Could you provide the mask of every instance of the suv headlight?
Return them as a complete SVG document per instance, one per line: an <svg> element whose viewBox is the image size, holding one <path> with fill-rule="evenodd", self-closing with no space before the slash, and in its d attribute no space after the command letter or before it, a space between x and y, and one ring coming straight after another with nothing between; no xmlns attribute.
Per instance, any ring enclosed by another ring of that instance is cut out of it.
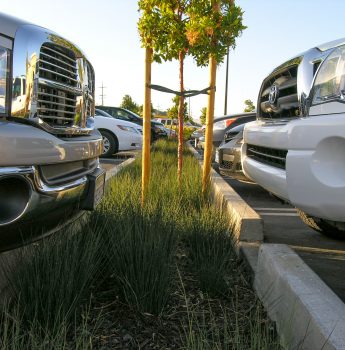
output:
<svg viewBox="0 0 345 350"><path fill-rule="evenodd" d="M313 93L312 106L336 101L337 102L344 102L345 96L345 44L333 50L325 60L320 67L316 77L313 89Z"/></svg>
<svg viewBox="0 0 345 350"><path fill-rule="evenodd" d="M6 99L6 95L8 80L9 65L8 54L8 50L2 47L0 47L0 114L5 114L7 106Z"/></svg>

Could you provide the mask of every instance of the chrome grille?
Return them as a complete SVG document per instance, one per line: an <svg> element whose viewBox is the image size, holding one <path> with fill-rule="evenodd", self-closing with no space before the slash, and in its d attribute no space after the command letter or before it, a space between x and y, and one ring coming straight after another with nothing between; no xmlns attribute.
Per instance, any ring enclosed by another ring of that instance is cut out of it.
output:
<svg viewBox="0 0 345 350"><path fill-rule="evenodd" d="M267 119L286 118L296 117L300 115L300 107L297 88L297 76L298 68L297 64L281 70L279 70L267 78L262 85L258 103L259 107L259 117Z"/></svg>
<svg viewBox="0 0 345 350"><path fill-rule="evenodd" d="M247 147L247 156L259 162L279 168L284 169L286 168L286 157L288 152L287 150L270 148L248 144Z"/></svg>
<svg viewBox="0 0 345 350"><path fill-rule="evenodd" d="M46 43L42 45L38 62L38 71L39 77L37 101L37 116L47 123L52 126L65 127L73 126L75 120L76 112L77 89L78 85L77 64L75 54L70 50L61 46L51 43Z"/></svg>

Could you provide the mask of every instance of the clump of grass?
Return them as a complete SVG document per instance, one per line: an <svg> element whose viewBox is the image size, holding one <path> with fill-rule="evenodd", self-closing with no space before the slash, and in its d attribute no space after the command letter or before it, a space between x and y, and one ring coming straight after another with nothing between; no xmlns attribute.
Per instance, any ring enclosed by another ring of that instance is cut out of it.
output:
<svg viewBox="0 0 345 350"><path fill-rule="evenodd" d="M89 315L88 310L83 310L82 315L81 322L76 323L73 328L73 341L71 341L71 327L65 322L61 323L58 331L53 334L50 332L46 333L42 333L41 326L34 321L27 327L23 328L23 316L20 304L13 305L10 308L8 304L3 306L0 319L0 348L3 350L47 350L66 350L70 349L81 350L93 350L93 337L99 326L96 319L95 325L91 327L88 321Z"/></svg>
<svg viewBox="0 0 345 350"><path fill-rule="evenodd" d="M127 214L120 217L114 217L108 223L108 262L111 274L114 278L116 284L124 301L142 313L160 314L164 308L167 302L171 292L171 283L173 279L174 272L173 267L173 260L175 251L176 237L171 227L167 227L158 215L156 217L143 215L134 209L128 208Z"/></svg>
<svg viewBox="0 0 345 350"><path fill-rule="evenodd" d="M232 310L228 308L222 308L219 314L215 315L211 308L204 310L200 313L195 310L188 310L188 323L184 325L184 331L181 336L185 345L183 348L189 350L242 350L246 349L255 350L280 350L281 346L277 340L276 334L273 326L269 323L264 315L260 304L256 303L250 312L244 315L242 310ZM247 321L244 325L239 318L245 318Z"/></svg>
<svg viewBox="0 0 345 350"><path fill-rule="evenodd" d="M9 298L10 305L20 310L22 327L29 329L33 327L44 335L49 334L53 337L61 333L61 329L68 329L80 310L80 306L83 301L88 302L91 291L90 286L95 282L96 276L100 275L102 259L102 232L104 228L89 224L78 228L76 232L70 231L77 227L73 227L65 232L54 235L48 239L43 240L39 243L25 247L16 253L15 264L4 264L4 273L8 281L7 293Z"/></svg>
<svg viewBox="0 0 345 350"><path fill-rule="evenodd" d="M231 270L236 264L237 259L235 255L229 230L229 225L225 215L212 206L207 206L195 215L190 226L190 231L185 236L188 251L190 256L192 267L196 274L200 283L200 287L203 291L208 293L212 296L226 296L230 291L232 286L228 284L227 277Z"/></svg>

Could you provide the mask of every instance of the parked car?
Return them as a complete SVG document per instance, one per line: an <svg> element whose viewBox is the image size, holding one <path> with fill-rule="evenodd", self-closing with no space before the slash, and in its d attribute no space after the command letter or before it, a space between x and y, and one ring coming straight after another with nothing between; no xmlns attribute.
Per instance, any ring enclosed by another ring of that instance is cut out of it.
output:
<svg viewBox="0 0 345 350"><path fill-rule="evenodd" d="M196 130L191 134L191 138L192 140L196 140L203 136L204 136L205 132L205 130L206 126L204 124L202 127Z"/></svg>
<svg viewBox="0 0 345 350"><path fill-rule="evenodd" d="M241 157L241 149L243 142L243 131L246 124L241 124L230 129L226 134L224 140L220 146L216 151L215 161L219 166L219 172L223 175L229 176L235 179L239 180L250 181L244 174L242 170Z"/></svg>
<svg viewBox="0 0 345 350"><path fill-rule="evenodd" d="M114 118L110 115L98 114L96 109L95 122L95 126L102 135L103 142L103 146L102 157L108 157L120 151L124 151L137 150L142 148L142 127L137 124Z"/></svg>
<svg viewBox="0 0 345 350"><path fill-rule="evenodd" d="M161 123L167 128L170 128L172 126L178 126L178 121L177 119L165 118L155 118L154 121Z"/></svg>
<svg viewBox="0 0 345 350"><path fill-rule="evenodd" d="M138 124L139 125L143 125L143 120L140 116L133 112L123 108L118 107L104 106L96 106L97 110L101 113L100 111L103 111L107 113L113 117L117 119L120 119ZM151 141L154 141L160 138L165 138L167 137L167 133L160 127L158 122L151 120Z"/></svg>
<svg viewBox="0 0 345 350"><path fill-rule="evenodd" d="M297 207L303 220L314 228L329 235L345 237L345 160L344 156L345 140L345 106L344 101L345 83L345 38L315 47L297 56L278 67L263 81L258 99L257 120L246 125L244 132L244 144L242 148L243 169L245 174L267 190Z"/></svg>
<svg viewBox="0 0 345 350"><path fill-rule="evenodd" d="M98 158L102 151L102 139L100 133L94 129L94 69L80 49L68 40L49 30L0 13L0 138L1 147L0 172L0 251L7 250L38 239L52 232L70 222L84 209L92 210L102 197L105 177L104 171L100 169Z"/></svg>
<svg viewBox="0 0 345 350"><path fill-rule="evenodd" d="M221 116L222 117L217 117L214 119L213 130L213 144L215 147L219 147L219 146L222 142L224 138L225 132L231 128L231 127L242 124L244 122L241 118L251 118L255 119L255 113L249 112L251 113L243 113Z"/></svg>
<svg viewBox="0 0 345 350"><path fill-rule="evenodd" d="M165 127L163 123L158 122L154 125L157 127L162 129L162 131L166 132L167 136L171 138L174 137L176 137L177 134L175 129L173 129L170 127Z"/></svg>

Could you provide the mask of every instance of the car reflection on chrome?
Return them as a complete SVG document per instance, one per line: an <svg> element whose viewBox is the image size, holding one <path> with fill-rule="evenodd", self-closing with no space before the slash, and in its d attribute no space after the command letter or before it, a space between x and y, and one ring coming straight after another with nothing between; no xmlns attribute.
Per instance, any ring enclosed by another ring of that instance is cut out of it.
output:
<svg viewBox="0 0 345 350"><path fill-rule="evenodd" d="M235 179L245 181L250 181L244 174L242 170L241 157L241 148L243 141L243 132L245 124L243 124L229 130L225 135L225 139L218 149L216 150L215 161L219 166L219 172L223 175L229 176Z"/></svg>

